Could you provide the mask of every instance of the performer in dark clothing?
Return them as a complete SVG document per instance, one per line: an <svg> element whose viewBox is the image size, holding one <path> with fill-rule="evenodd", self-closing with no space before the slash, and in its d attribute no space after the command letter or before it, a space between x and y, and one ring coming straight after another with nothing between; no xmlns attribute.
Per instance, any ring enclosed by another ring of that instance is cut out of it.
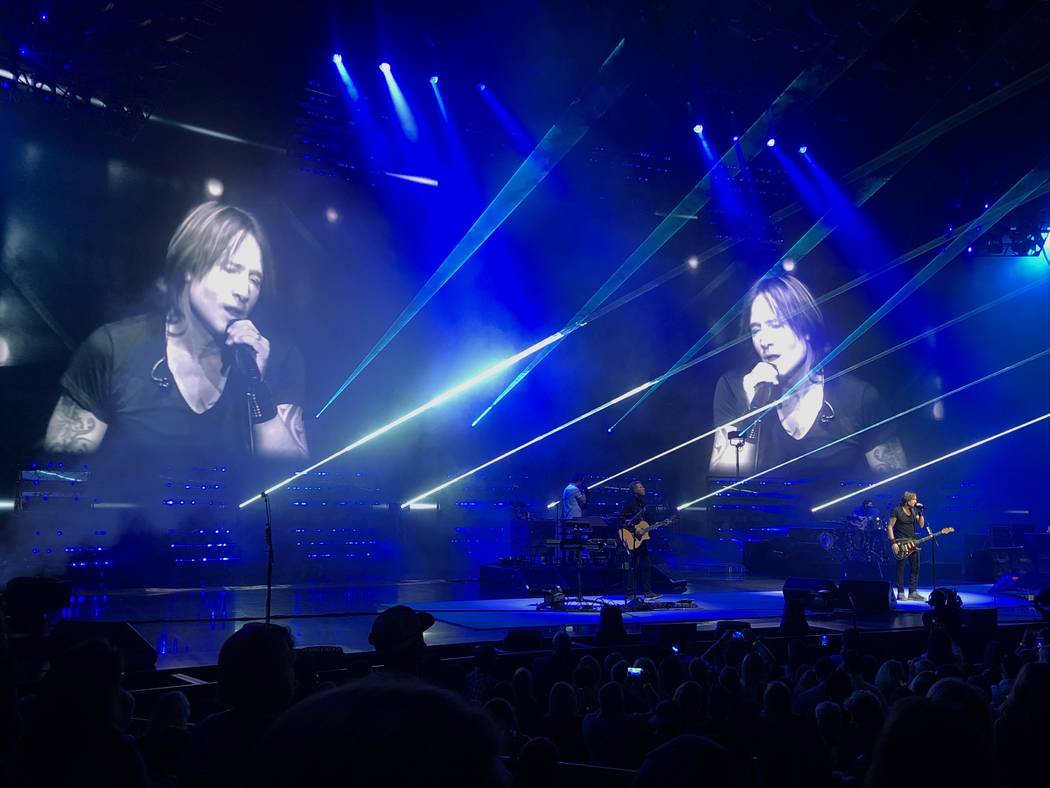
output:
<svg viewBox="0 0 1050 788"><path fill-rule="evenodd" d="M302 413L304 378L302 357L291 344L264 336L250 316L273 273L263 232L251 213L210 201L194 208L177 228L168 246L163 283L167 303L165 311L103 325L89 336L74 355L62 379L63 392L47 426L45 450L77 455L98 451L133 462L146 458L231 459L248 454L261 457L302 459L308 455Z"/></svg>
<svg viewBox="0 0 1050 788"><path fill-rule="evenodd" d="M750 474L814 452L792 467L794 475L824 471L854 472L863 469L885 474L905 467L904 452L899 440L886 425L857 435L853 434L884 419L889 414L872 385L846 374L827 382L822 372L810 372L822 358L824 325L819 306L804 284L791 275L765 277L753 290L744 317L758 360L750 370L740 369L722 375L715 388L713 421L720 427L715 434L709 472L716 475ZM760 422L753 416L726 427L731 422L783 396L791 388L795 391L775 408L764 412ZM730 440L730 432L743 430L742 441Z"/></svg>
<svg viewBox="0 0 1050 788"><path fill-rule="evenodd" d="M896 507L890 517L887 528L891 543L901 540L913 540L917 538L916 529L925 527L922 503L918 503L917 494L907 490L902 496L900 505ZM907 559L897 560L897 592L899 600L904 598L903 580L905 563L910 563L910 574L908 600L915 601L926 601L924 597L917 591L920 562L920 555L917 549Z"/></svg>
<svg viewBox="0 0 1050 788"><path fill-rule="evenodd" d="M630 569L627 580L627 597L635 598L638 580L646 598L654 598L651 579L651 560L649 552L649 539L639 541L635 548L629 550ZM634 481L630 486L632 496L621 511L622 523L621 528L633 533L635 528L649 523L646 512L645 488L641 481Z"/></svg>

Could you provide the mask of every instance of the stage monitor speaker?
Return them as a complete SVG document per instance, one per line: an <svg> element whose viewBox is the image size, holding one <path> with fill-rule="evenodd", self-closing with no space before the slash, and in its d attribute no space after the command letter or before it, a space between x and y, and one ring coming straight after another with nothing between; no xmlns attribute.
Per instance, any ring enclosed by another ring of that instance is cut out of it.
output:
<svg viewBox="0 0 1050 788"><path fill-rule="evenodd" d="M825 612L834 610L837 602L838 590L834 582L826 579L812 578L789 577L784 581L783 592L785 602L797 600L808 610L815 612Z"/></svg>
<svg viewBox="0 0 1050 788"><path fill-rule="evenodd" d="M874 614L887 613L895 607L895 598L892 591L892 586L888 581L874 580L846 579L840 583L839 590L843 602L848 604L857 614Z"/></svg>
<svg viewBox="0 0 1050 788"><path fill-rule="evenodd" d="M86 621L68 620L59 622L52 631L50 637L53 654L58 654L82 642L94 639L104 639L122 654L125 671L130 672L155 669L157 652L133 626L126 622Z"/></svg>

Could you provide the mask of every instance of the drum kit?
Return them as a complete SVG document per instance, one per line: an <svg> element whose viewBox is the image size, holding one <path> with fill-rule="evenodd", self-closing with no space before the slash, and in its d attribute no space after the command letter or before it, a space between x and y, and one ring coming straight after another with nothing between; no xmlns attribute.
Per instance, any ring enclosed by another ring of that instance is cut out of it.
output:
<svg viewBox="0 0 1050 788"><path fill-rule="evenodd" d="M885 522L878 515L866 515L852 514L834 524L833 529L822 533L820 539L821 546L833 555L840 563L855 562L883 564L893 562L893 557L889 547Z"/></svg>

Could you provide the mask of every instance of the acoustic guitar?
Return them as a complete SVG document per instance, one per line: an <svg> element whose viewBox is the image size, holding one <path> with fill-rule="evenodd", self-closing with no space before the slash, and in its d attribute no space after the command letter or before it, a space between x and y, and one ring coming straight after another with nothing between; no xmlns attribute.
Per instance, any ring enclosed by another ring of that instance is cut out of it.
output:
<svg viewBox="0 0 1050 788"><path fill-rule="evenodd" d="M627 525L619 530L619 537L629 553L635 551L644 541L649 540L651 531L664 527L678 520L677 514L651 525L649 523L642 521L632 525Z"/></svg>
<svg viewBox="0 0 1050 788"><path fill-rule="evenodd" d="M902 561L908 558L914 553L920 549L919 546L923 543L942 535L947 535L955 532L955 528L947 527L919 539L897 539L892 542L891 546L894 556L898 561Z"/></svg>

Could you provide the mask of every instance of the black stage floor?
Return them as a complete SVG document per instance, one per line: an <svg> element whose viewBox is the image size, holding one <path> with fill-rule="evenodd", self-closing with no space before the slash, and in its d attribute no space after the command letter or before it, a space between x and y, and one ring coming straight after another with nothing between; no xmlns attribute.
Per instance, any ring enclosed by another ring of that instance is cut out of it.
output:
<svg viewBox="0 0 1050 788"><path fill-rule="evenodd" d="M499 641L510 628L536 628L550 632L569 626L578 634L590 634L597 626L598 612L573 610L537 611L538 599L482 599L477 581L436 581L430 580L366 586L274 586L272 610L275 622L289 627L298 646L337 645L348 651L369 651L368 632L378 611L399 603L433 612L437 622L425 637L433 644ZM158 652L158 669L215 664L221 643L245 621L262 619L265 608L265 586L239 586L211 588L149 588L75 592L73 605L62 617L83 620L130 622ZM661 601L691 600L697 606L647 611L626 611L624 618L629 632L647 624L695 622L700 629L713 628L719 619L747 620L758 628L778 625L783 606L782 579L739 577L726 579L701 578L689 581L686 593L662 596ZM930 608L925 603L903 602L888 614L855 617L851 614L810 614L810 620L837 631L854 625L869 629L895 629L921 626L921 613ZM997 608L1000 622L1018 623L1043 620L1027 601L1018 597L993 595L989 584L954 583L967 609ZM609 602L622 603L622 599L609 598Z"/></svg>

